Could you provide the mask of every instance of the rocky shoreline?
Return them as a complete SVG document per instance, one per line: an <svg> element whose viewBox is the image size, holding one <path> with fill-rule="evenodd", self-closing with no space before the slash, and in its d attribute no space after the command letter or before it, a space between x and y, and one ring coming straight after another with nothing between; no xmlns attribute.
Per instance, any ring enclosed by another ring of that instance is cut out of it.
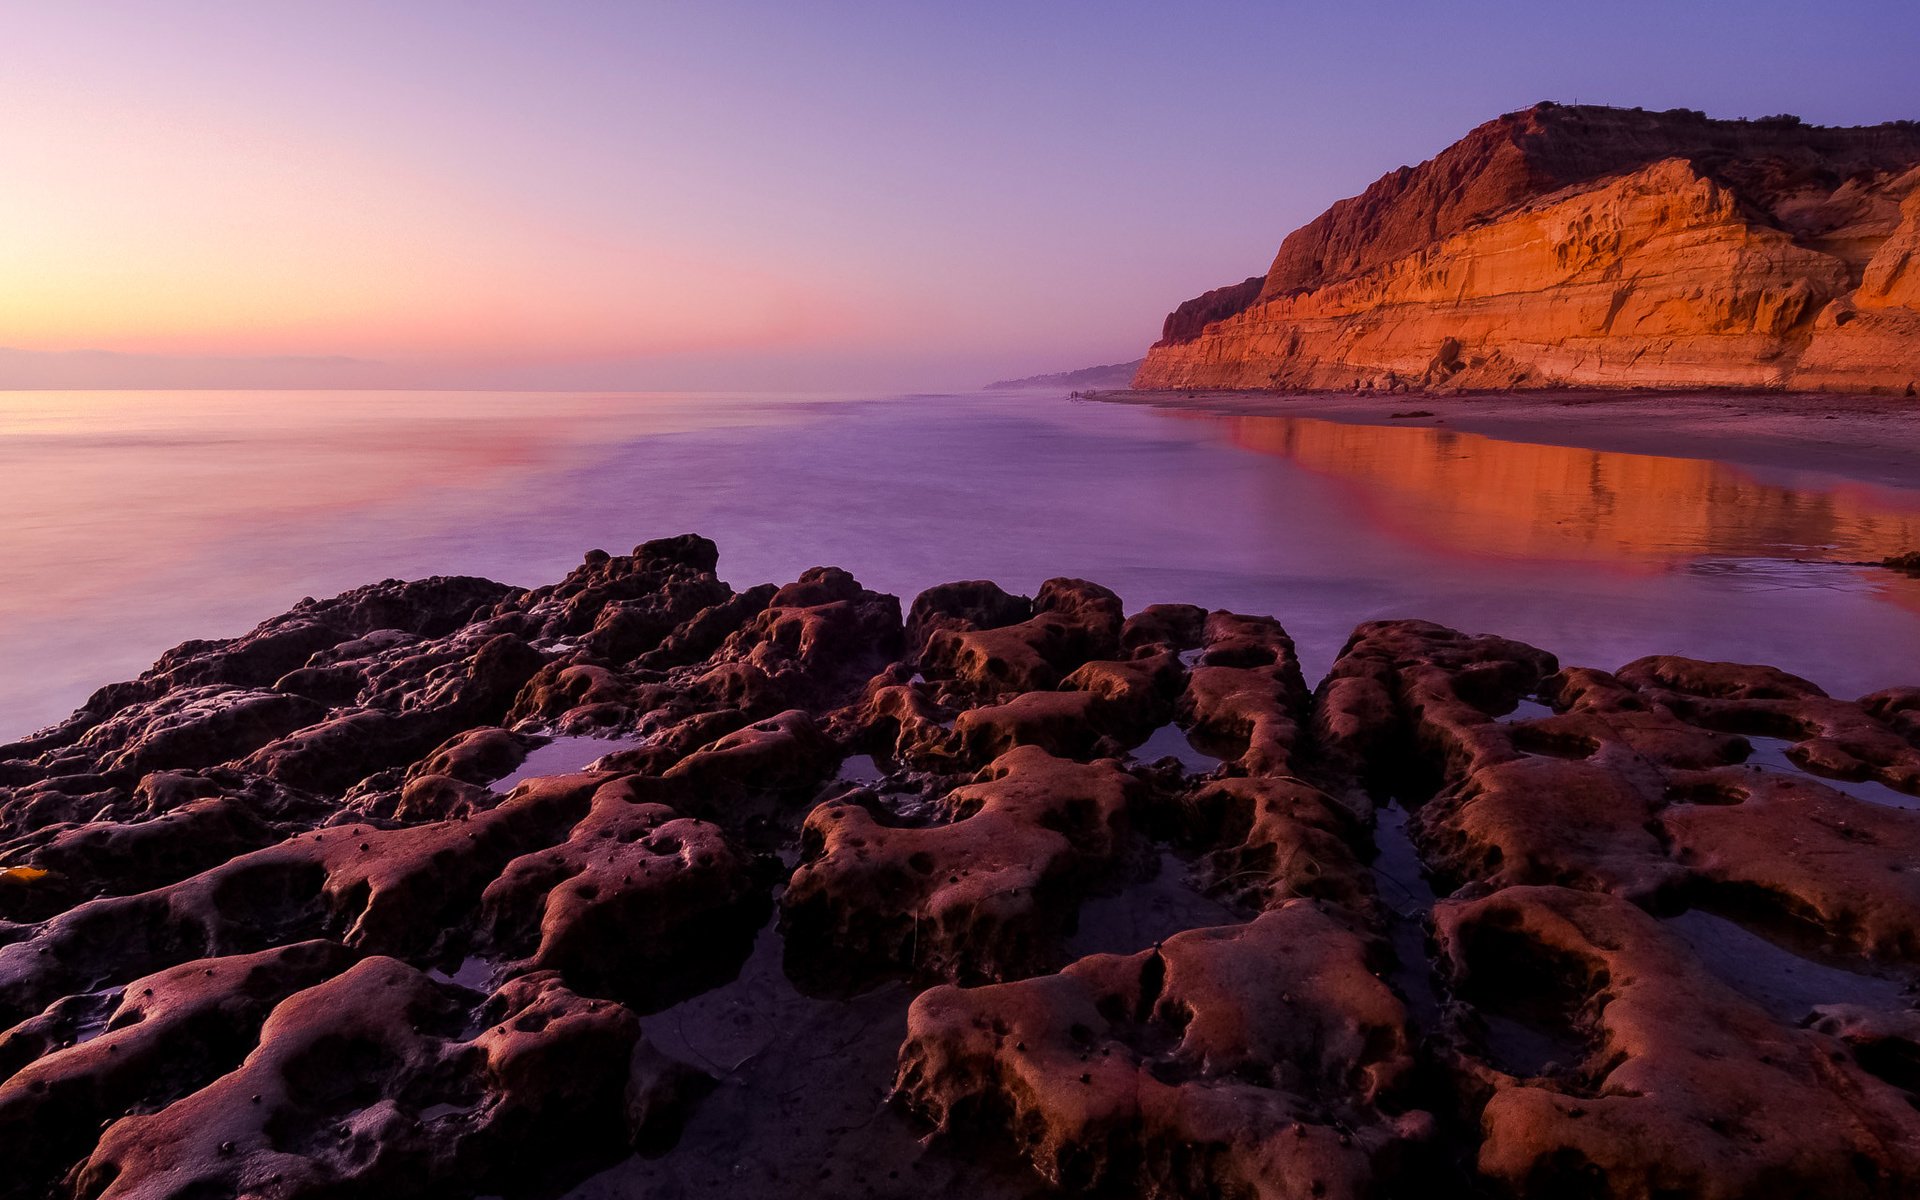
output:
<svg viewBox="0 0 1920 1200"><path fill-rule="evenodd" d="M1608 674L1509 640L1406 619L1361 624L1327 677L1310 687L1278 620L1162 604L1131 614L1097 583L1055 578L1028 599L976 580L931 588L906 607L832 567L740 592L719 580L714 544L686 535L587 560L559 583L528 591L470 577L386 582L299 606L238 639L180 645L137 680L102 688L68 721L0 749L0 1142L10 1162L0 1194L150 1200L213 1196L1036 1195L1052 1189L1152 1196L1904 1196L1920 1188L1920 686L1845 701L1773 668L1648 657Z"/></svg>

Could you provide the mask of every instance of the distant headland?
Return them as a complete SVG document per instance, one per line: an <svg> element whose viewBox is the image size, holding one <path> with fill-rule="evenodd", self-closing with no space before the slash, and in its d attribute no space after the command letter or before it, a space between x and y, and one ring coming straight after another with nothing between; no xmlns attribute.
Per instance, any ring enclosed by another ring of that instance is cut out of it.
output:
<svg viewBox="0 0 1920 1200"><path fill-rule="evenodd" d="M1125 388L1144 365L1144 359L1137 359L1130 362L1095 366L1074 370L996 381L985 386L984 390L1016 390L1032 388Z"/></svg>

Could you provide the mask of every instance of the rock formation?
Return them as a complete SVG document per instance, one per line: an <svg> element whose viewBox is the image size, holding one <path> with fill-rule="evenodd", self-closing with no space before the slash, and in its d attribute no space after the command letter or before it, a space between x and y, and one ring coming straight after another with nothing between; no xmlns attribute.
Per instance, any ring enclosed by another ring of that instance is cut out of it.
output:
<svg viewBox="0 0 1920 1200"><path fill-rule="evenodd" d="M1407 620L1363 624L1315 690L1279 621L1164 603L1133 613L1097 583L1056 578L1026 598L979 580L928 589L907 610L832 567L740 592L719 580L713 543L689 535L588 558L559 584L524 591L477 579L390 581L299 606L241 638L178 646L139 679L103 688L68 720L0 751L0 1197L113 1198L694 1194L1024 1198L1045 1190L1153 1197L1902 1197L1920 1184L1920 687L1843 700L1775 669L1655 656L1607 674L1513 641ZM587 767L539 768L560 750Z"/></svg>
<svg viewBox="0 0 1920 1200"><path fill-rule="evenodd" d="M1811 128L1792 118L1719 122L1690 111L1651 112L1544 103L1488 122L1425 164L1391 173L1287 237L1265 278L1212 291L1175 309L1134 382L1140 388L1499 389L1567 386L1875 391L1911 395L1920 387L1920 126L1910 121L1863 128Z"/></svg>

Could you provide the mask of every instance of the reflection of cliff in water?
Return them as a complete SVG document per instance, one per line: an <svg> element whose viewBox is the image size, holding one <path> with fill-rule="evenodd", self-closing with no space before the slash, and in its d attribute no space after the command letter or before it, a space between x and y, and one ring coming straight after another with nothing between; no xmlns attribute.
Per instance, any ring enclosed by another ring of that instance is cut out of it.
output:
<svg viewBox="0 0 1920 1200"><path fill-rule="evenodd" d="M1218 416L1232 443L1353 484L1359 509L1382 528L1444 551L1513 558L1597 561L1650 569L1700 557L1817 559L1835 561L1876 559L1920 545L1920 494L1845 482L1832 487L1789 487L1760 481L1718 462L1509 442L1440 428L1358 425L1295 417Z"/></svg>

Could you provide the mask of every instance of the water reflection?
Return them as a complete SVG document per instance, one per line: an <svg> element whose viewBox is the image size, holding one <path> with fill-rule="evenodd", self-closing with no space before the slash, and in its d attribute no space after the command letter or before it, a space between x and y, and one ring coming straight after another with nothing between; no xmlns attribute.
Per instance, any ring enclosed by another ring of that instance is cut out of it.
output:
<svg viewBox="0 0 1920 1200"><path fill-rule="evenodd" d="M1802 558L1836 562L1873 561L1920 545L1920 496L1868 485L1834 483L1804 489L1761 481L1739 468L1718 462L1499 441L1485 436L1431 427L1352 425L1304 417L1216 416L1234 445L1287 459L1348 484L1353 504L1371 523L1421 545L1455 554L1605 562L1630 570L1655 570L1696 558Z"/></svg>

